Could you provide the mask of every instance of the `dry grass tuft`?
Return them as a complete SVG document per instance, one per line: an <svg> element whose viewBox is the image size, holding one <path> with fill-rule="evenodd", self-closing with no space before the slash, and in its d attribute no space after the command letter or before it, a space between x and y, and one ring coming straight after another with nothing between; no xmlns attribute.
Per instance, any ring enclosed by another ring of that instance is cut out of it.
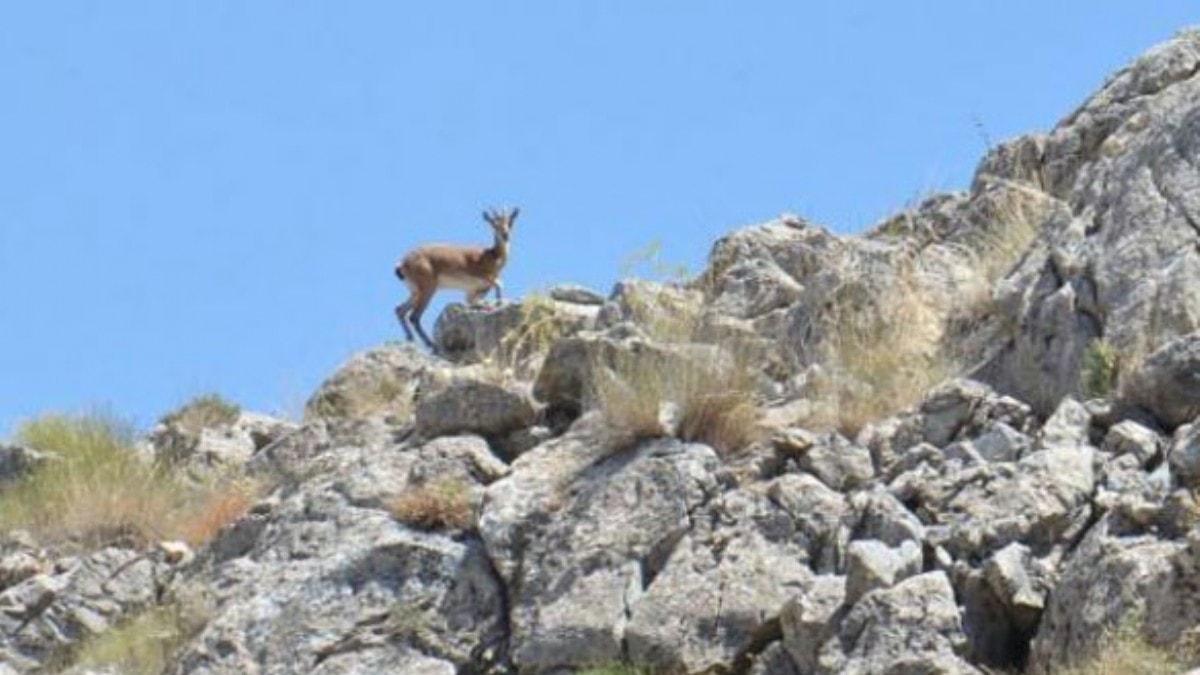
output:
<svg viewBox="0 0 1200 675"><path fill-rule="evenodd" d="M460 479L442 479L428 484L410 488L395 498L390 505L390 511L396 519L405 524L427 530L466 530L474 525L474 513L469 486Z"/></svg>
<svg viewBox="0 0 1200 675"><path fill-rule="evenodd" d="M625 439L617 446L627 446L644 439L668 436L707 444L723 454L735 453L756 440L760 434L759 423L760 412L752 359L735 345L704 344L699 331L698 309L686 305L664 301L660 303L631 304L638 320L663 347L636 344L631 351L619 353L609 362L593 364L597 375L593 396L611 426L619 430Z"/></svg>
<svg viewBox="0 0 1200 675"><path fill-rule="evenodd" d="M235 519L233 503L251 497L242 487L186 485L160 468L139 460L132 449L132 432L120 422L100 415L75 416L50 415L25 423L17 433L17 442L56 456L0 494L0 529L15 528L27 529L43 542L75 541L87 545L101 545L122 538L142 544L157 540L184 539L197 546L207 540L206 532Z"/></svg>
<svg viewBox="0 0 1200 675"><path fill-rule="evenodd" d="M200 498L199 502L182 514L176 527L179 537L195 549L213 540L222 529L242 518L255 503L263 492L260 485L252 481L242 480L215 487Z"/></svg>
<svg viewBox="0 0 1200 675"><path fill-rule="evenodd" d="M195 435L200 433L204 429L233 423L237 420L241 412L240 407L217 394L206 394L195 398L175 411L163 417L162 423L176 427L188 433Z"/></svg>
<svg viewBox="0 0 1200 675"><path fill-rule="evenodd" d="M570 320L563 316L553 300L545 295L533 293L521 299L521 320L518 326L503 337L496 353L489 358L507 372L512 372L516 377L527 378L535 375L543 357L557 340L563 337L569 329Z"/></svg>
<svg viewBox="0 0 1200 675"><path fill-rule="evenodd" d="M824 367L811 384L812 397L820 402L805 425L821 429L836 429L851 439L867 424L905 409L919 402L926 392L952 374L957 367L940 347L945 327L946 311L924 286L919 261L904 263L893 286L879 294L872 294L863 289L846 289L834 299L827 323L828 337L821 349Z"/></svg>

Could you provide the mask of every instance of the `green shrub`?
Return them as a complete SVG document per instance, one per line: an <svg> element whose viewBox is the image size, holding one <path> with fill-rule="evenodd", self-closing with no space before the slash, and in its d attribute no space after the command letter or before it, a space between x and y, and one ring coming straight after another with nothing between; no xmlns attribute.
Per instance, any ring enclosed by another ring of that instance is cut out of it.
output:
<svg viewBox="0 0 1200 675"><path fill-rule="evenodd" d="M1091 398L1102 398L1106 397L1115 390L1120 376L1121 360L1120 355L1112 345L1102 339L1095 339L1089 344L1083 355L1081 367L1081 386L1085 395Z"/></svg>

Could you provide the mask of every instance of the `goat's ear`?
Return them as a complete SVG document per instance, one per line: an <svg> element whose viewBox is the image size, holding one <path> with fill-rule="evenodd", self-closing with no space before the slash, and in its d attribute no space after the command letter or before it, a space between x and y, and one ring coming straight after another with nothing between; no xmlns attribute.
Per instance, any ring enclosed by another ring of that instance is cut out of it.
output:
<svg viewBox="0 0 1200 675"><path fill-rule="evenodd" d="M488 211L484 210L482 213L482 217L484 221L489 223L489 225L492 221L492 218Z"/></svg>
<svg viewBox="0 0 1200 675"><path fill-rule="evenodd" d="M513 224L520 212L520 208L514 207L511 212L508 220L510 227Z"/></svg>

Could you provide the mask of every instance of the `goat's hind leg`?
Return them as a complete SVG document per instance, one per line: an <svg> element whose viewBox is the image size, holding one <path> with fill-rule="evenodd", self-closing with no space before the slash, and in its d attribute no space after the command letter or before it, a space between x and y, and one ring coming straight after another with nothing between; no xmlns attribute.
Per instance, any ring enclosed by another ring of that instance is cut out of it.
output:
<svg viewBox="0 0 1200 675"><path fill-rule="evenodd" d="M416 302L409 315L413 327L424 343L432 352L437 353L437 348L427 335L421 325L420 319L428 304L428 299L423 299L425 300Z"/></svg>
<svg viewBox="0 0 1200 675"><path fill-rule="evenodd" d="M407 314L411 309L413 303L411 297L399 305L395 309L395 314L405 333L408 342L414 342L414 337L413 332L409 326L407 318Z"/></svg>

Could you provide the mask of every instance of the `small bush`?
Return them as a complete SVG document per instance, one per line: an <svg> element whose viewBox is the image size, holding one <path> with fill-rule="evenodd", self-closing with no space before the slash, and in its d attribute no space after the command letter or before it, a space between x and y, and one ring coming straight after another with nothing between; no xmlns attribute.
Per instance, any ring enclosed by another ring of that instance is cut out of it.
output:
<svg viewBox="0 0 1200 675"><path fill-rule="evenodd" d="M467 529L473 526L474 513L469 487L464 481L456 479L443 479L428 484L410 488L395 498L390 505L390 510L395 518L403 523L426 530Z"/></svg>
<svg viewBox="0 0 1200 675"><path fill-rule="evenodd" d="M125 675L158 675L166 671L171 664L174 653L203 626L204 617L194 616L173 605L149 609L126 623L93 638L84 643L75 657L75 666L90 669L113 669Z"/></svg>
<svg viewBox="0 0 1200 675"><path fill-rule="evenodd" d="M161 469L141 461L132 450L132 433L126 425L102 415L49 415L26 423L16 433L17 442L56 456L0 494L0 529L15 528L27 529L44 542L77 541L86 545L101 545L118 538L129 538L138 543L181 538L196 546L204 542L218 522L226 523L241 514L231 507L228 486L186 486Z"/></svg>
<svg viewBox="0 0 1200 675"><path fill-rule="evenodd" d="M241 412L240 407L217 394L207 394L195 398L175 411L165 416L161 421L165 424L179 428L188 433L195 435L200 433L202 429L231 424L237 420Z"/></svg>
<svg viewBox="0 0 1200 675"><path fill-rule="evenodd" d="M1090 398L1105 398L1116 389L1119 380L1121 368L1121 359L1119 354L1113 346L1103 339L1096 339L1089 344L1083 355L1080 377L1084 394Z"/></svg>

